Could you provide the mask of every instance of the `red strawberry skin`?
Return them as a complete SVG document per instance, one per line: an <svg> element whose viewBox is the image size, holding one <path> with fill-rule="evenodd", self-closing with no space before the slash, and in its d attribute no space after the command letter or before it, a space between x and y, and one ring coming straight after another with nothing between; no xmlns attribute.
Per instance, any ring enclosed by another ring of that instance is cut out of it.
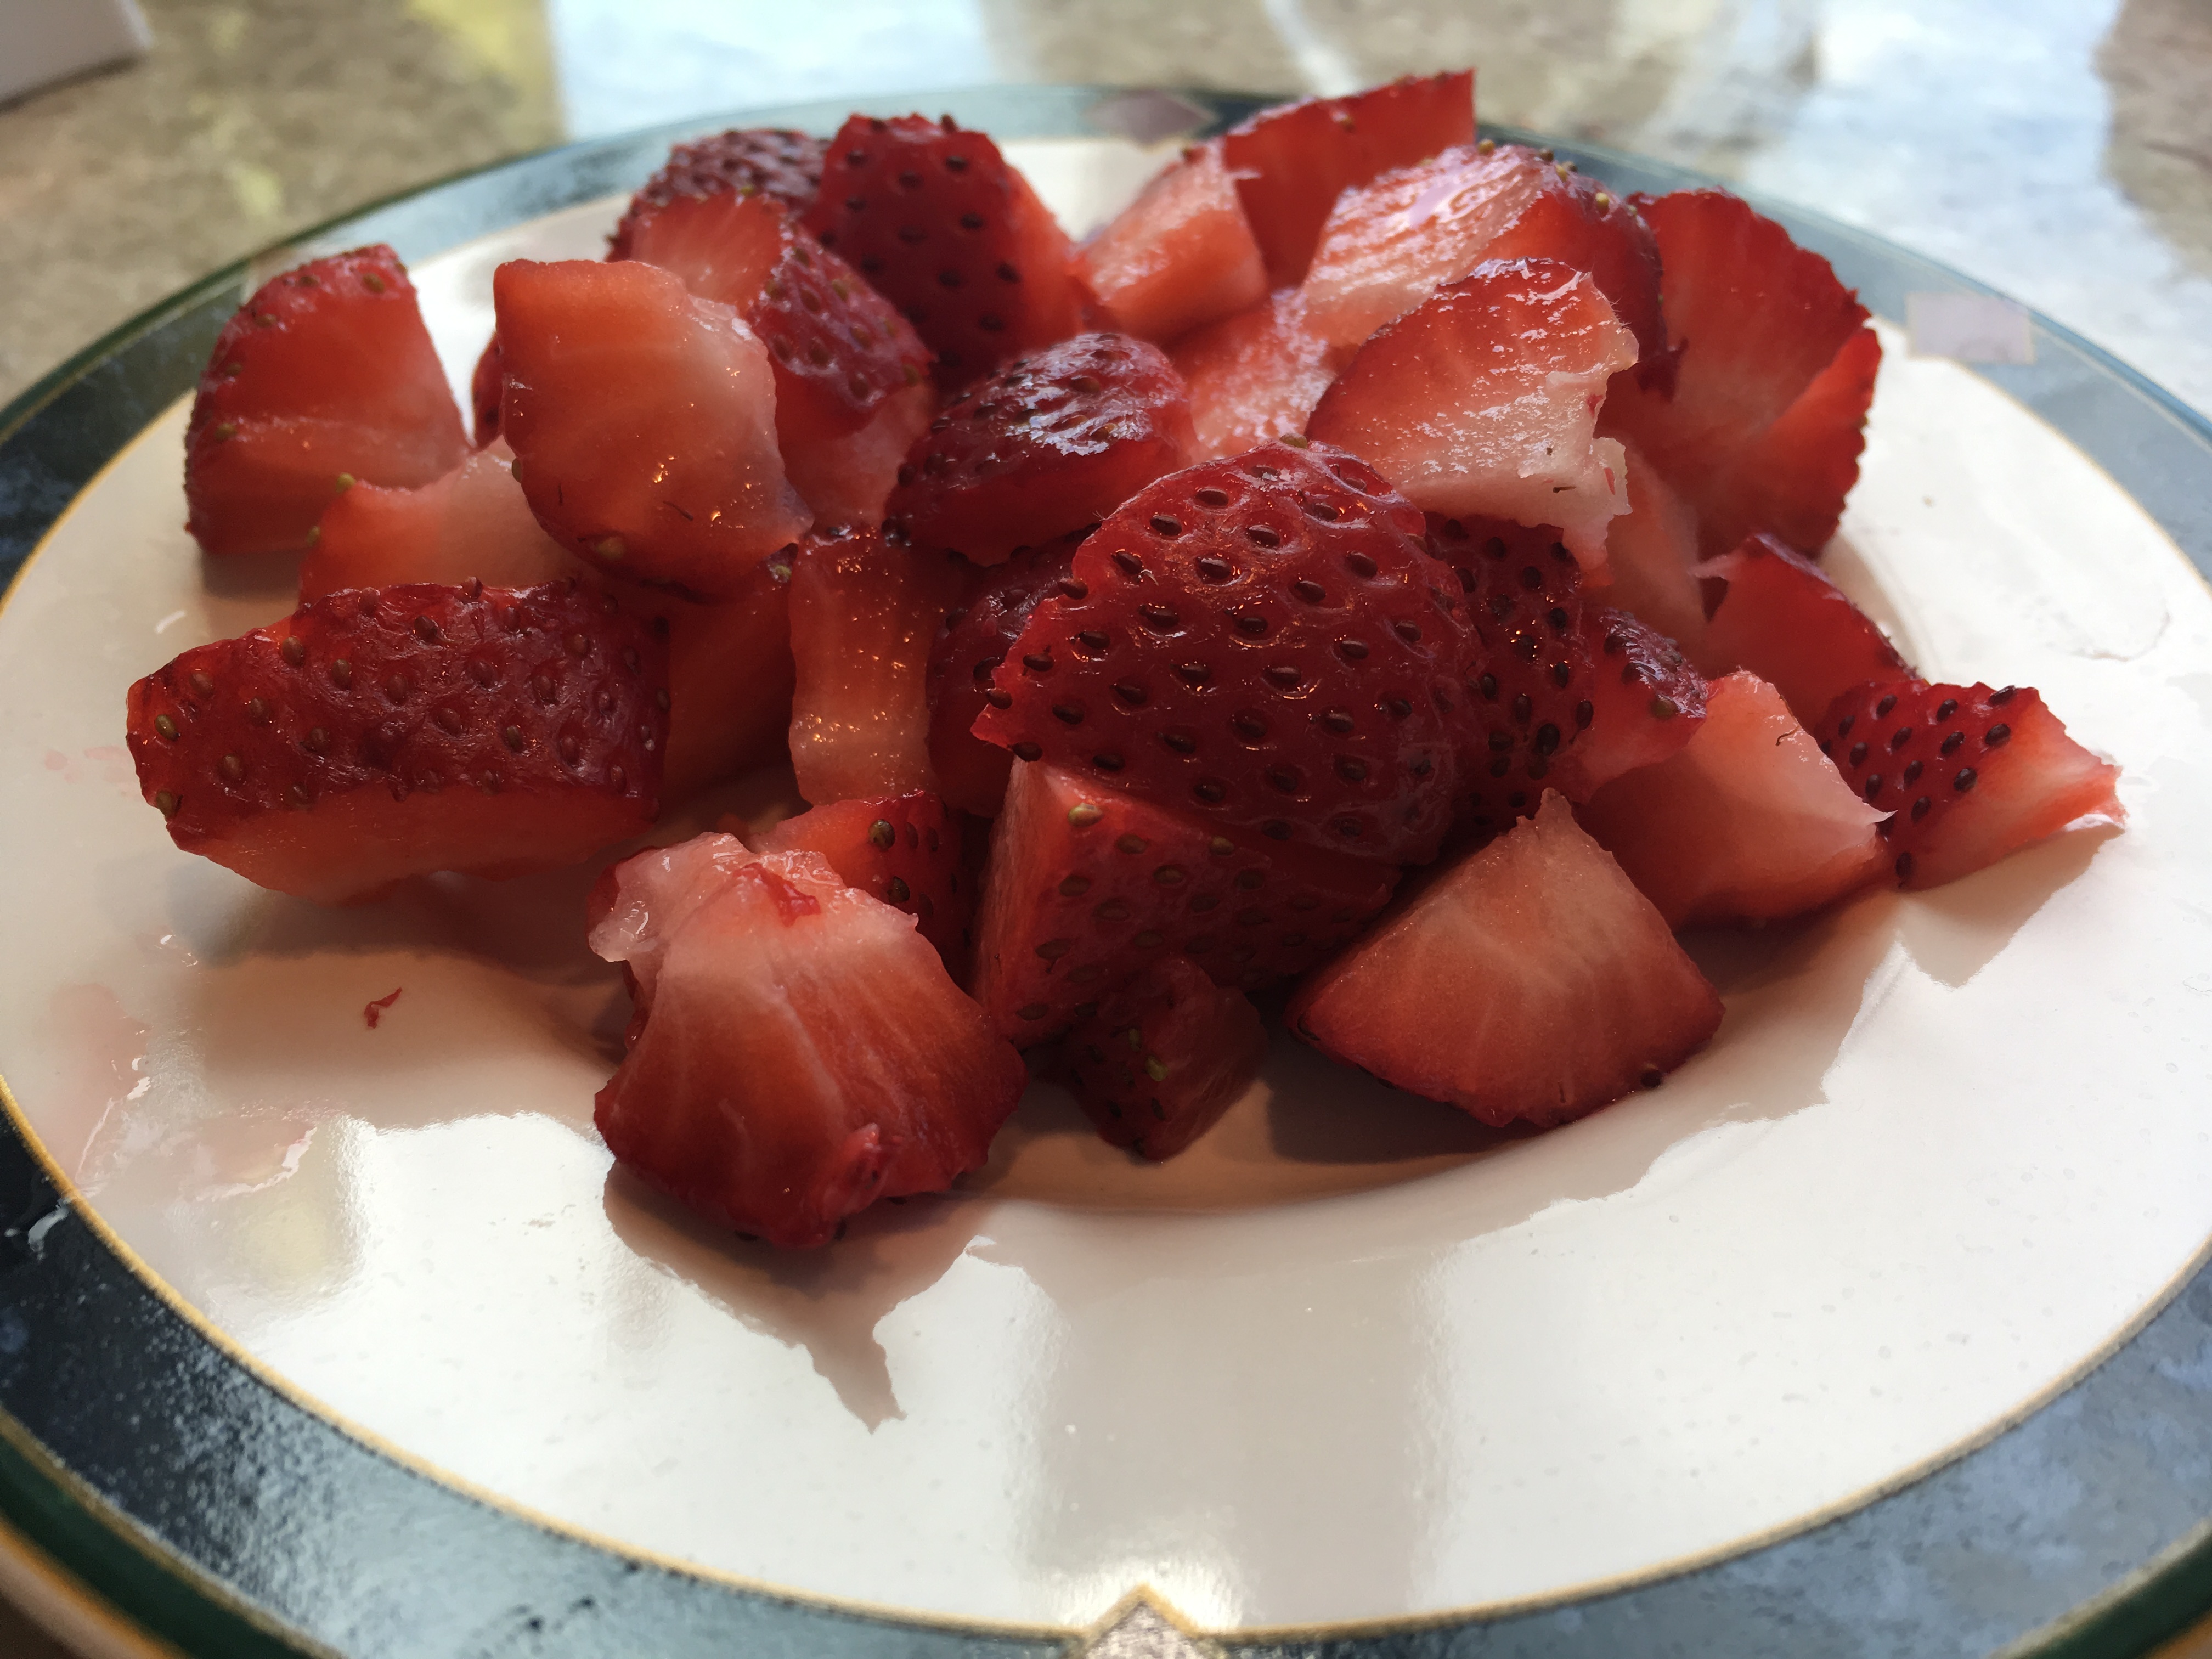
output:
<svg viewBox="0 0 2212 1659"><path fill-rule="evenodd" d="M1086 241L1075 255L1075 271L1092 300L1121 331L1164 345L1197 328L1258 304L1268 295L1265 263L1223 155L1219 139L1189 149L1145 188L1133 203Z"/></svg>
<svg viewBox="0 0 2212 1659"><path fill-rule="evenodd" d="M726 194L740 198L758 195L772 199L795 216L811 206L819 189L826 149L824 139L787 129L733 130L672 149L668 161L635 196L611 241L608 258L617 260L639 257L633 244L641 229L662 210L678 201Z"/></svg>
<svg viewBox="0 0 2212 1659"><path fill-rule="evenodd" d="M1090 332L1018 359L948 405L909 452L887 507L888 521L915 548L955 550L980 566L1000 563L1014 551L1097 523L1145 485L1190 463L1195 442L1188 395L1179 374L1158 348L1125 335Z"/></svg>
<svg viewBox="0 0 2212 1659"><path fill-rule="evenodd" d="M1468 637L1450 574L1422 548L1423 518L1360 460L1337 451L1277 443L1162 478L1120 508L1077 552L1069 586L1040 602L994 683L1008 703L987 708L975 726L977 736L1214 823L1278 840L1398 863L1432 858L1449 820L1457 704Z"/></svg>
<svg viewBox="0 0 2212 1659"><path fill-rule="evenodd" d="M1267 1036L1261 1015L1240 992L1215 985L1186 957L1170 957L1148 969L1067 1036L1056 1071L1106 1141L1158 1162L1175 1156L1203 1134L1250 1085L1267 1052Z"/></svg>
<svg viewBox="0 0 2212 1659"><path fill-rule="evenodd" d="M1731 552L1698 567L1698 576L1727 585L1693 651L1704 672L1715 675L1739 668L1749 671L1778 689L1802 724L1815 725L1843 692L1867 682L1912 678L1912 671L1877 626L1820 568L1775 536L1752 535Z"/></svg>
<svg viewBox="0 0 2212 1659"><path fill-rule="evenodd" d="M187 527L209 555L278 552L302 548L325 506L353 479L408 488L428 483L461 463L469 446L405 270L390 248L381 245L307 263L265 283L224 326L199 382L185 440Z"/></svg>
<svg viewBox="0 0 2212 1659"><path fill-rule="evenodd" d="M1580 625L1592 664L1590 727L1562 760L1553 783L1571 800L1583 800L1612 779L1664 761L1690 743L1707 714L1705 680L1675 643L1625 611L1595 606L1585 609Z"/></svg>
<svg viewBox="0 0 2212 1659"><path fill-rule="evenodd" d="M963 860L964 827L937 796L920 790L906 795L872 800L846 799L819 806L783 821L761 838L759 849L766 853L806 852L819 854L848 885L916 919L920 933L939 951L957 981L965 975L975 894Z"/></svg>
<svg viewBox="0 0 2212 1659"><path fill-rule="evenodd" d="M2119 769L2078 744L2032 688L1936 684L1902 678L1859 686L1840 695L1813 731L1820 745L1862 799L1892 816L1882 831L1899 884L1913 890L1936 886L1984 867L2086 816L2123 821L2126 816L2115 792Z"/></svg>
<svg viewBox="0 0 2212 1659"><path fill-rule="evenodd" d="M164 813L173 841L271 889L333 904L373 898L406 876L449 869L499 878L570 865L649 824L656 807L665 738L666 653L651 629L603 594L569 583L516 592L471 584L349 590L306 602L285 621L189 651L130 689L127 738L146 799Z"/></svg>
<svg viewBox="0 0 2212 1659"><path fill-rule="evenodd" d="M1011 700L994 686L994 674L1003 664L1037 604L1069 576L1080 537L1066 537L1022 553L979 575L961 602L947 611L944 625L931 648L925 680L929 710L928 752L940 792L951 805L987 818L998 816L1013 758L1006 750L973 735L973 725L993 698Z"/></svg>
<svg viewBox="0 0 2212 1659"><path fill-rule="evenodd" d="M888 120L854 115L830 143L821 193L802 219L803 227L854 267L906 316L938 358L940 384L960 388L1012 356L1066 338L1079 325L1080 294L1069 273L1071 245L1048 211L987 136L914 115Z"/></svg>
<svg viewBox="0 0 2212 1659"><path fill-rule="evenodd" d="M504 389L504 356L495 330L472 370L471 393L472 432L475 443L480 447L489 445L499 434L501 404Z"/></svg>
<svg viewBox="0 0 2212 1659"><path fill-rule="evenodd" d="M1388 866L1241 835L1090 782L1048 764L1017 763L996 824L976 923L973 991L996 1030L1024 1048L1048 1040L1097 1012L1099 1001L1155 963L1178 955L1200 966L1217 983L1250 990L1286 978L1343 947L1387 902L1399 873Z"/></svg>

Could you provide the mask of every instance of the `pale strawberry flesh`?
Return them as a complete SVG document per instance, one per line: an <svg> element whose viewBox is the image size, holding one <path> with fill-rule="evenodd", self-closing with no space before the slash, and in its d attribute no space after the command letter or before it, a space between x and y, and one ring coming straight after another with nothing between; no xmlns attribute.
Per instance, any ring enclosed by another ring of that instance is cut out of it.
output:
<svg viewBox="0 0 2212 1659"><path fill-rule="evenodd" d="M1218 141L1192 148L1145 187L1135 200L1076 251L1075 271L1091 296L1118 331L1164 345L1198 328L1264 301L1268 292L1265 264Z"/></svg>
<svg viewBox="0 0 2212 1659"><path fill-rule="evenodd" d="M610 259L634 258L634 238L660 210L680 200L725 194L740 198L760 195L775 201L795 216L810 207L819 190L827 146L821 137L787 129L732 130L708 138L672 147L668 161L633 198L610 243Z"/></svg>
<svg viewBox="0 0 2212 1659"><path fill-rule="evenodd" d="M1842 693L1865 682L1910 678L1913 672L1879 628L1819 568L1775 537L1753 535L1728 554L1698 567L1698 578L1726 586L1693 650L1702 669L1711 675L1745 668L1776 688L1802 724L1817 723Z"/></svg>
<svg viewBox="0 0 2212 1659"><path fill-rule="evenodd" d="M1295 289L1285 289L1263 302L1179 339L1171 355L1190 398L1198 459L1224 459L1304 430L1315 406L1335 375L1331 348L1305 325L1303 303Z"/></svg>
<svg viewBox="0 0 2212 1659"><path fill-rule="evenodd" d="M300 595L310 599L346 588L382 586L410 582L459 583L474 578L493 586L525 588L580 574L596 580L595 573L544 532L511 473L513 453L495 437L445 477L414 489L358 483L337 496L324 512L300 571Z"/></svg>
<svg viewBox="0 0 2212 1659"><path fill-rule="evenodd" d="M1104 1140L1156 1162L1175 1156L1203 1134L1249 1087L1267 1052L1267 1035L1261 1017L1240 991L1217 986L1186 957L1170 957L1152 966L1102 1004L1099 1012L1068 1034L1054 1073L1069 1088Z"/></svg>

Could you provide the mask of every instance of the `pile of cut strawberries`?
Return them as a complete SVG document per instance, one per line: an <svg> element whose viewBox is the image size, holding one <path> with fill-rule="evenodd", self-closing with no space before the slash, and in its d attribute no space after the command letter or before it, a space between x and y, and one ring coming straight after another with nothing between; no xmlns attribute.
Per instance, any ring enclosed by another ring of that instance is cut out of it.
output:
<svg viewBox="0 0 2212 1659"><path fill-rule="evenodd" d="M501 878L592 860L712 784L787 758L810 810L757 838L711 832L611 862L579 921L629 982L635 1015L596 1116L612 1152L699 1212L783 1246L817 1245L876 1199L943 1189L978 1165L1036 1070L1065 1084L1111 1143L1160 1160L1200 1136L1254 1078L1273 1017L1332 1057L1493 1123L1559 1124L1660 1079L1714 1036L1723 1008L1674 930L1799 915L1878 883L1946 883L2091 814L2118 818L2115 768L2075 744L2033 689L1923 682L1816 563L1854 481L1881 349L1864 310L1824 261L1726 193L1620 198L1547 152L1476 140L1468 72L1277 107L1183 153L1115 220L1075 245L987 135L922 118L852 118L831 138L748 130L680 147L629 206L605 260L503 264L466 434L402 267L382 246L310 262L259 290L224 330L198 387L185 450L190 528L209 556L299 552L301 601L289 618L185 653L130 690L130 748L176 843L285 894L350 904L434 871Z"/></svg>

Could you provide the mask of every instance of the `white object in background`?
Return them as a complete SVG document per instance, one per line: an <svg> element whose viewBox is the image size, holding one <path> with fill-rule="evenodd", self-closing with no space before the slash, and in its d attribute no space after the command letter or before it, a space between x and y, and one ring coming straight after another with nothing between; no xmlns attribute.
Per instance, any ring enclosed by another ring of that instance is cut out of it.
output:
<svg viewBox="0 0 2212 1659"><path fill-rule="evenodd" d="M0 0L0 104L91 70L137 58L151 47L152 33L135 0Z"/></svg>
<svg viewBox="0 0 2212 1659"><path fill-rule="evenodd" d="M1907 329L1911 356L1947 358L1966 363L2032 363L2034 359L2029 313L2021 303L1998 296L1963 293L1912 292L1907 295Z"/></svg>

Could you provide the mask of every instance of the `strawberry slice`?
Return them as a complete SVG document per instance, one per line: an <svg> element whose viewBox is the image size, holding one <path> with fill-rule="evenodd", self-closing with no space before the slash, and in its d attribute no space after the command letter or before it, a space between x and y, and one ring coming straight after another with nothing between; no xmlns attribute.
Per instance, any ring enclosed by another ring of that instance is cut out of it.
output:
<svg viewBox="0 0 2212 1659"><path fill-rule="evenodd" d="M504 356L495 329L472 370L471 392L473 440L479 447L488 446L499 435L500 410L504 390Z"/></svg>
<svg viewBox="0 0 2212 1659"><path fill-rule="evenodd" d="M496 437L441 478L413 489L357 483L331 501L309 538L309 550L300 568L300 595L312 599L343 589L417 582L458 583L474 578L493 586L528 587L580 575L596 580L596 574L546 534L512 476L513 453Z"/></svg>
<svg viewBox="0 0 2212 1659"><path fill-rule="evenodd" d="M731 307L689 295L675 276L641 262L507 262L494 274L495 305L507 369L501 430L518 457L514 470L538 520L559 542L623 579L676 586L697 597L727 597L744 590L753 566L805 529L808 512L786 478L774 434L775 391L769 354Z"/></svg>
<svg viewBox="0 0 2212 1659"><path fill-rule="evenodd" d="M1276 444L1162 478L1124 505L1077 552L1069 584L1039 604L993 684L1008 700L978 717L976 736L1223 823L1281 840L1401 863L1432 857L1449 820L1457 690L1468 638L1449 574L1421 547L1422 517L1358 459L1334 450Z"/></svg>
<svg viewBox="0 0 2212 1659"><path fill-rule="evenodd" d="M787 852L750 860L696 858L678 866L706 890L668 904L673 860L659 848L617 866L591 944L605 958L627 961L641 988L640 1011L623 1063L596 1098L595 1122L615 1157L702 1216L787 1249L827 1243L844 1218L878 1198L943 1189L985 1159L990 1140L1021 1096L1027 1075L1013 1048L991 1033L908 917L846 884L815 854Z"/></svg>
<svg viewBox="0 0 2212 1659"><path fill-rule="evenodd" d="M1717 680L1708 688L1707 716L1677 754L1608 782L1577 811L1577 821L1608 851L1671 927L1780 919L1815 909L1853 892L1879 875L1888 859L1876 830L1884 816L1851 793L1771 685L1740 672Z"/></svg>
<svg viewBox="0 0 2212 1659"><path fill-rule="evenodd" d="M2032 688L1941 685L1900 678L1859 686L1840 695L1813 731L1820 746L1864 801L1891 817L1882 831L1899 884L1915 890L1939 885L1996 862L2087 816L2119 822L2126 816L2115 792L2119 769L2075 742Z"/></svg>
<svg viewBox="0 0 2212 1659"><path fill-rule="evenodd" d="M1250 1085L1267 1050L1267 1035L1260 1014L1242 992L1216 985L1186 957L1169 957L1148 968L1068 1036L1056 1072L1109 1144L1129 1148L1147 1159L1164 1162L1203 1135Z"/></svg>
<svg viewBox="0 0 2212 1659"><path fill-rule="evenodd" d="M1561 762L1553 784L1571 800L1586 800L1592 792L1618 776L1665 761L1691 742L1706 714L1706 682L1674 642L1626 612L1603 607L1586 608L1579 623L1591 660L1589 728Z"/></svg>
<svg viewBox="0 0 2212 1659"><path fill-rule="evenodd" d="M1504 517L1528 526L1556 526L1586 570L1602 568L1608 521L1626 509L1623 459L1618 441L1593 436L1609 377L1635 362L1634 341L1588 276L1548 259L1480 265L1370 338L1319 402L1307 428L1311 437L1364 455L1412 501L1434 514Z"/></svg>
<svg viewBox="0 0 2212 1659"><path fill-rule="evenodd" d="M760 839L763 853L807 852L821 855L845 884L915 918L920 933L939 951L956 980L965 975L975 894L963 862L964 830L940 799L925 791L874 800L844 799L785 819Z"/></svg>
<svg viewBox="0 0 2212 1659"><path fill-rule="evenodd" d="M973 736L973 725L992 698L1011 701L992 685L994 674L1003 664L1038 602L1068 577L1081 537L1073 535L1024 552L989 570L958 605L950 610L930 653L925 681L930 711L928 752L942 793L951 805L985 817L995 817L1000 810L1012 757L1006 750Z"/></svg>
<svg viewBox="0 0 2212 1659"><path fill-rule="evenodd" d="M941 383L960 388L1012 356L1068 337L1079 325L1079 291L1068 273L1072 251L1066 235L987 135L913 116L887 120L854 115L831 140L821 194L802 217L803 227L856 268L908 318L939 360Z"/></svg>
<svg viewBox="0 0 2212 1659"><path fill-rule="evenodd" d="M1638 202L1661 250L1665 319L1677 354L1672 389L1623 384L1607 407L1605 428L1633 441L1697 511L1705 554L1717 557L1753 532L1771 528L1814 553L1832 532L1856 471L1879 345L1864 328L1868 313L1822 258L1794 244L1782 228L1724 192L1697 190Z"/></svg>
<svg viewBox="0 0 2212 1659"><path fill-rule="evenodd" d="M1295 974L1343 946L1388 901L1398 872L1376 863L1254 838L1089 782L1052 765L1016 764L994 834L976 921L973 991L996 1030L1024 1047L1048 1040L1096 1012L1101 999L1133 980L1149 963L1185 956L1221 984L1254 989Z"/></svg>
<svg viewBox="0 0 2212 1659"><path fill-rule="evenodd" d="M264 284L224 325L200 379L186 434L185 480L189 531L210 556L299 550L333 496L357 479L406 488L428 483L461 463L469 446L405 270L391 248L380 245L306 264Z"/></svg>
<svg viewBox="0 0 2212 1659"><path fill-rule="evenodd" d="M1223 459L1304 430L1313 409L1335 375L1329 347L1305 325L1303 301L1295 289L1279 290L1262 304L1188 335L1176 343L1172 357L1188 389L1199 459Z"/></svg>
<svg viewBox="0 0 2212 1659"><path fill-rule="evenodd" d="M1324 223L1342 191L1474 140L1474 71L1468 70L1399 81L1346 97L1311 99L1262 111L1223 136L1223 155L1266 261L1267 281L1273 287L1294 286L1305 275Z"/></svg>
<svg viewBox="0 0 2212 1659"><path fill-rule="evenodd" d="M1158 348L1125 335L1090 332L1017 360L951 404L919 439L902 467L886 512L902 536L916 548L956 550L980 566L1001 562L1014 551L1095 524L1152 481L1189 464L1194 444L1188 400L1182 379Z"/></svg>
<svg viewBox="0 0 2212 1659"><path fill-rule="evenodd" d="M634 252L635 238L665 209L679 201L726 194L738 198L757 195L770 198L794 215L805 212L818 192L827 148L826 141L816 136L789 130L752 129L729 131L712 137L672 147L667 161L633 198L610 243L610 260L648 257Z"/></svg>
<svg viewBox="0 0 2212 1659"><path fill-rule="evenodd" d="M1607 533L1607 599L1619 609L1627 611L1697 655L1706 626L1705 599L1696 568L1701 559L1695 514L1632 443L1622 443L1628 511L1610 522Z"/></svg>
<svg viewBox="0 0 2212 1659"><path fill-rule="evenodd" d="M1286 1015L1294 1032L1332 1057L1366 1070L1395 1086L1453 1104L1493 1127L1523 1121L1547 1127L1582 1115L1638 1087L1651 1087L1713 1036L1723 1005L1653 908L1602 848L1577 825L1565 798L1548 793L1536 815L1448 869L1358 943L1310 976L1294 995Z"/></svg>
<svg viewBox="0 0 2212 1659"><path fill-rule="evenodd" d="M1816 724L1840 695L1861 684L1912 678L1912 671L1879 628L1820 568L1774 536L1750 536L1733 551L1698 567L1697 576L1726 585L1693 652L1703 671L1714 676L1736 668L1747 669L1776 688L1802 724Z"/></svg>
<svg viewBox="0 0 2212 1659"><path fill-rule="evenodd" d="M1222 154L1221 140L1190 148L1145 187L1134 201L1089 239L1075 253L1074 271L1093 301L1121 331L1164 345L1197 328L1262 302L1268 295L1265 264Z"/></svg>
<svg viewBox="0 0 2212 1659"><path fill-rule="evenodd" d="M606 596L569 583L519 592L468 584L352 590L305 602L285 621L188 651L130 689L128 738L145 798L164 814L173 842L276 890L334 904L375 898L404 877L449 869L498 878L573 864L651 823L661 781L666 653L651 629Z"/></svg>

